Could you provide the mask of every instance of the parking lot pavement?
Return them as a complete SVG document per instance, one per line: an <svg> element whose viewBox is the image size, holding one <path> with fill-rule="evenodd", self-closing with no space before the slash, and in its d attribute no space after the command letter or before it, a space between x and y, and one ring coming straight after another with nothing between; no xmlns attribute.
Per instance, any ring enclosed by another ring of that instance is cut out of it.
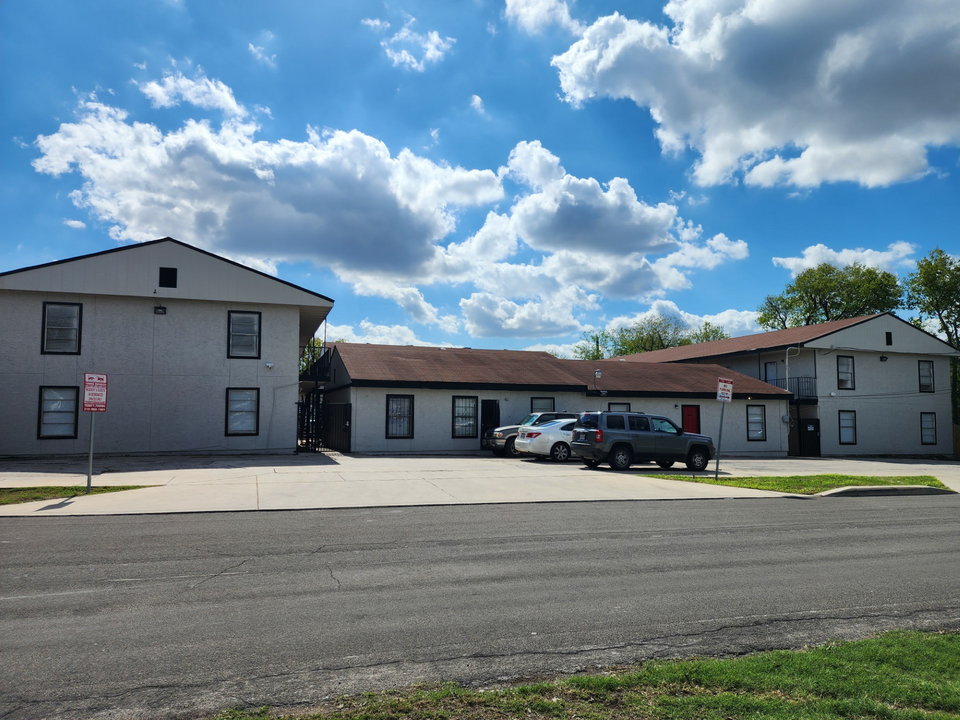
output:
<svg viewBox="0 0 960 720"><path fill-rule="evenodd" d="M0 487L53 486L79 486L77 497L0 507L0 515L32 516L198 512L499 503L778 497L779 493L658 479L650 476L665 472L652 464L641 464L619 474L605 467L593 471L574 461L566 463L498 458L486 453L467 456L373 456L329 454L183 457L95 457L94 485L151 485L156 487L119 493L85 496L86 458L0 461ZM720 460L720 474L730 476L819 474L828 473L855 475L933 475L954 490L960 491L960 463L872 459L854 460L819 458L750 459L731 458ZM668 472L688 473L681 465Z"/></svg>

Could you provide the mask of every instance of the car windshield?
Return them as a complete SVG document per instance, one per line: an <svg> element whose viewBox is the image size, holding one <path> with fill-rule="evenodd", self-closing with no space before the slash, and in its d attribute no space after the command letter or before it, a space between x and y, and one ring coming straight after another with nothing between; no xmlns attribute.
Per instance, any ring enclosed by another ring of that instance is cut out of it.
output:
<svg viewBox="0 0 960 720"><path fill-rule="evenodd" d="M533 423L540 414L532 414L527 415L518 425L529 425Z"/></svg>
<svg viewBox="0 0 960 720"><path fill-rule="evenodd" d="M599 424L599 413L582 413L579 417L577 423L579 425L588 428L597 428Z"/></svg>

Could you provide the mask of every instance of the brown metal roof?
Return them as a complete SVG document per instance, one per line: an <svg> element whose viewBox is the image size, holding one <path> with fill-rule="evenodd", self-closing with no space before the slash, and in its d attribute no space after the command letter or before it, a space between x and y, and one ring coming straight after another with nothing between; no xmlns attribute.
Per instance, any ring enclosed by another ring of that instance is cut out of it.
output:
<svg viewBox="0 0 960 720"><path fill-rule="evenodd" d="M601 362L559 359L545 352L340 343L334 345L353 383L360 384L381 384L389 386L443 384L521 386L534 388L540 386L562 387L575 392L591 392L594 388L594 373L599 367L602 376L596 383L596 389L616 393L639 393L657 395L697 394L716 395L718 377L734 378L735 396L789 396L787 392L766 383L716 365L666 365L619 362Z"/></svg>
<svg viewBox="0 0 960 720"><path fill-rule="evenodd" d="M817 324L726 339L624 356L623 361L634 363L669 363L707 357L717 357L799 345L835 332L890 313L884 313L839 320Z"/></svg>

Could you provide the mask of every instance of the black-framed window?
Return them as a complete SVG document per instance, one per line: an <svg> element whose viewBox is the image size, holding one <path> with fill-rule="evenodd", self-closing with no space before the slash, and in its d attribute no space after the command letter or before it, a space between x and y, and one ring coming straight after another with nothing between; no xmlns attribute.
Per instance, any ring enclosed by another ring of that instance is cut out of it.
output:
<svg viewBox="0 0 960 720"><path fill-rule="evenodd" d="M165 288L178 288L178 268L163 267L159 268L158 286Z"/></svg>
<svg viewBox="0 0 960 720"><path fill-rule="evenodd" d="M261 313L257 311L228 311L228 358L238 358L259 359L261 352Z"/></svg>
<svg viewBox="0 0 960 720"><path fill-rule="evenodd" d="M746 405L747 423L747 437L748 441L766 441L765 411L765 406L761 405Z"/></svg>
<svg viewBox="0 0 960 720"><path fill-rule="evenodd" d="M846 411L838 410L839 434L839 443L842 445L853 445L857 444L857 432L856 411Z"/></svg>
<svg viewBox="0 0 960 720"><path fill-rule="evenodd" d="M256 388L226 388L226 407L225 436L255 436L259 434L260 389Z"/></svg>
<svg viewBox="0 0 960 720"><path fill-rule="evenodd" d="M43 302L42 341L41 354L70 354L79 355L81 351L82 309L82 303L69 303Z"/></svg>
<svg viewBox="0 0 960 720"><path fill-rule="evenodd" d="M625 403L619 402L608 402L608 411L619 412L631 412L631 405L629 402Z"/></svg>
<svg viewBox="0 0 960 720"><path fill-rule="evenodd" d="M478 438L478 398L474 396L452 396L452 438Z"/></svg>
<svg viewBox="0 0 960 720"><path fill-rule="evenodd" d="M555 399L552 397L531 397L530 412L551 412L555 411Z"/></svg>
<svg viewBox="0 0 960 720"><path fill-rule="evenodd" d="M414 395L386 395L386 429L385 434L386 438L414 438Z"/></svg>
<svg viewBox="0 0 960 720"><path fill-rule="evenodd" d="M888 346L892 346L893 343L892 332L888 331L885 334L885 344Z"/></svg>
<svg viewBox="0 0 960 720"><path fill-rule="evenodd" d="M936 413L926 412L920 413L921 425L921 443L924 445L937 445Z"/></svg>
<svg viewBox="0 0 960 720"><path fill-rule="evenodd" d="M38 439L77 439L79 386L41 386L39 390L38 429Z"/></svg>
<svg viewBox="0 0 960 720"><path fill-rule="evenodd" d="M919 391L923 393L933 393L935 390L934 375L934 361L918 360L919 384Z"/></svg>
<svg viewBox="0 0 960 720"><path fill-rule="evenodd" d="M855 389L855 377L854 356L843 356L837 355L837 385L838 389Z"/></svg>

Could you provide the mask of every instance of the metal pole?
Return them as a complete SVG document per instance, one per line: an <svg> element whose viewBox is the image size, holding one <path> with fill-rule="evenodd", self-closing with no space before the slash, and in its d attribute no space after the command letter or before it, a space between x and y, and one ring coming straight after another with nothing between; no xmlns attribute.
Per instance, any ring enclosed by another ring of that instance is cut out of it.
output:
<svg viewBox="0 0 960 720"><path fill-rule="evenodd" d="M718 481L719 469L719 462L722 439L722 432L724 413L726 402L722 402L721 406L720 427L718 435L717 450L715 472L715 482Z"/></svg>
<svg viewBox="0 0 960 720"><path fill-rule="evenodd" d="M89 453L88 462L87 485L86 490L88 494L91 492L91 483L92 477L93 457L94 435L94 422L96 414L95 412L90 412L90 430Z"/></svg>

